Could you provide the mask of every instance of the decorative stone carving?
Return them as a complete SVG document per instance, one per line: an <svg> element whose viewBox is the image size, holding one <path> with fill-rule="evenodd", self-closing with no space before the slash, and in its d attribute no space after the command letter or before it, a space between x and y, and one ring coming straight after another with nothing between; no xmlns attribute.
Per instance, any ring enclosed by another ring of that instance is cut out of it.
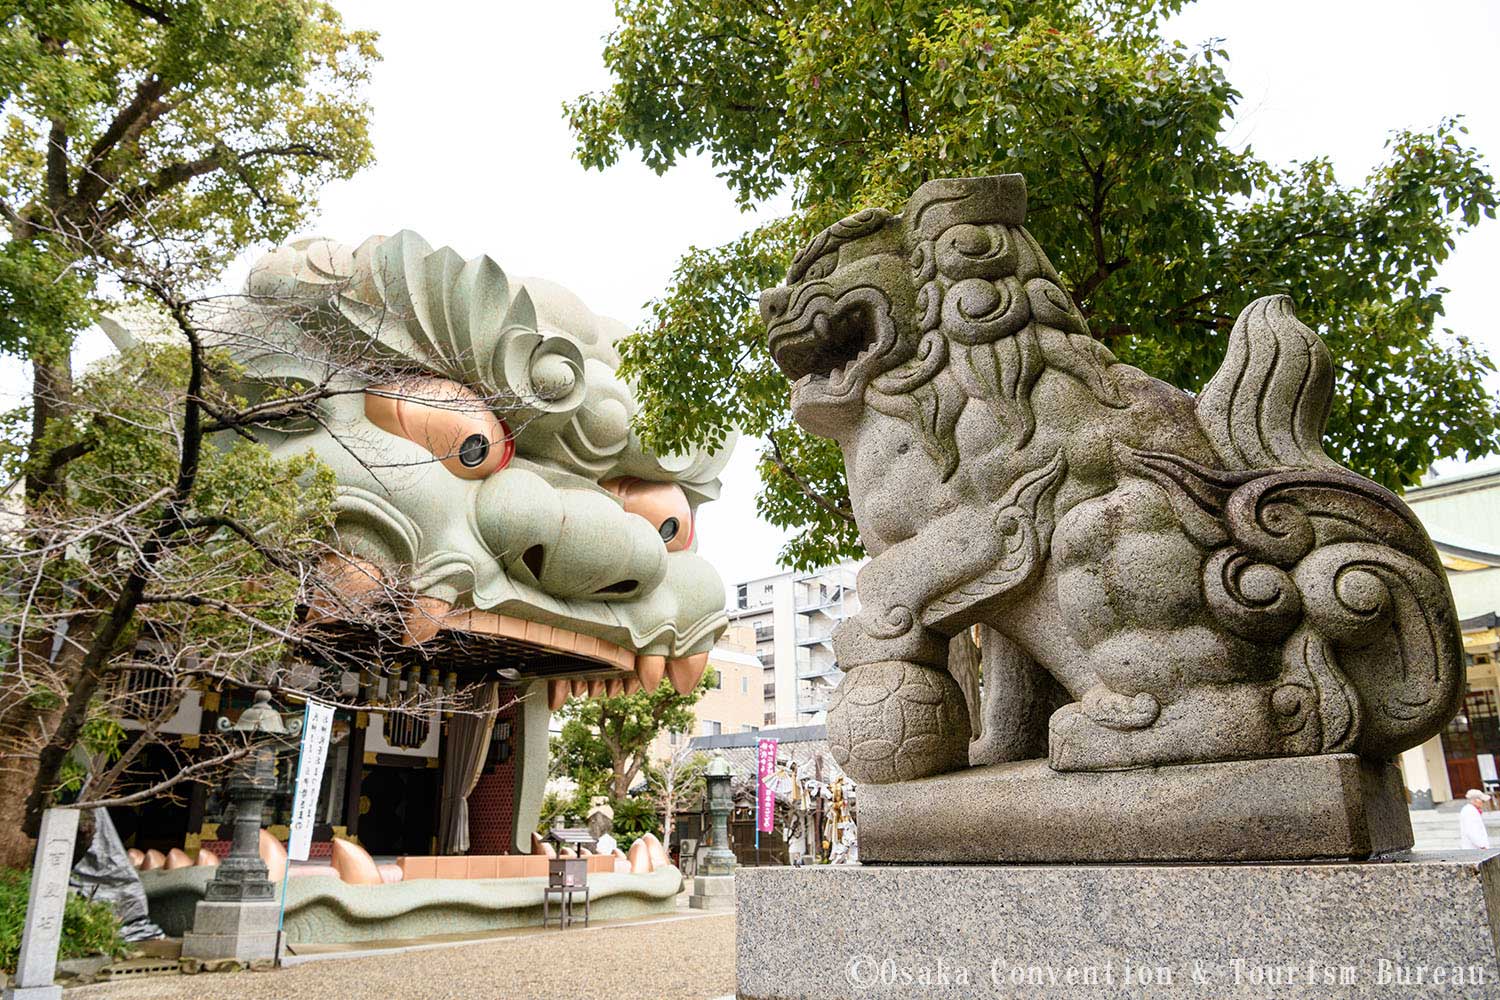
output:
<svg viewBox="0 0 1500 1000"><path fill-rule="evenodd" d="M398 658L410 654L441 664L512 668L522 681L545 676L553 709L571 694L602 696L671 681L692 686L702 674L707 652L727 624L719 576L695 551L694 519L699 505L718 496L718 476L732 447L667 456L649 452L629 428L636 404L632 388L618 377L615 341L627 328L591 312L574 294L546 280L509 278L488 256L464 260L450 248L434 249L415 233L405 231L352 246L315 238L276 249L253 266L243 296L222 302L210 323L217 341L243 370L241 391L253 403L324 386L326 392L300 421L269 424L254 434L279 459L312 451L338 478L336 592L401 604ZM313 620L341 621L340 607L313 603Z"/></svg>
<svg viewBox="0 0 1500 1000"><path fill-rule="evenodd" d="M1026 193L1020 175L930 181L918 188L901 216L871 208L836 223L795 256L785 285L763 293L761 306L774 359L793 382L791 409L800 425L841 445L858 531L873 558L859 576L862 611L839 626L833 644L845 676L828 709L829 740L839 764L858 782L892 783L1046 752L1057 771L1095 771L1256 758L1346 753L1385 759L1436 734L1456 709L1465 681L1460 637L1443 570L1419 522L1397 496L1336 464L1320 446L1334 379L1328 350L1281 296L1258 299L1235 323L1223 367L1196 398L1122 363L1096 340L1038 244L1023 227ZM964 695L946 669L951 638L976 624L981 628L986 699L982 738L974 742Z"/></svg>

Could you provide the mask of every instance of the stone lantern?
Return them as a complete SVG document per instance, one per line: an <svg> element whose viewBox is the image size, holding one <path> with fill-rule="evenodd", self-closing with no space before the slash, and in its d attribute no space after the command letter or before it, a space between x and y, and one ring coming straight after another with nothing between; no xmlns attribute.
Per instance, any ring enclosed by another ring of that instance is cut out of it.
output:
<svg viewBox="0 0 1500 1000"><path fill-rule="evenodd" d="M273 749L263 745L253 748L227 783L226 792L235 809L231 850L206 886L205 898L197 904L192 931L184 935L182 955L187 959L207 960L230 959L250 963L275 959L279 911L276 894L258 850L264 805L275 789L275 763ZM279 713L270 706L270 693L262 689L255 694L254 702L230 729L249 744L261 735L283 735L287 732Z"/></svg>
<svg viewBox="0 0 1500 1000"><path fill-rule="evenodd" d="M734 873L736 866L735 856L729 846L728 820L733 808L731 785L732 770L722 751L716 751L704 773L706 789L707 807L711 818L712 844L706 852L694 880L694 890L689 902L691 907L701 909L728 909L734 906Z"/></svg>

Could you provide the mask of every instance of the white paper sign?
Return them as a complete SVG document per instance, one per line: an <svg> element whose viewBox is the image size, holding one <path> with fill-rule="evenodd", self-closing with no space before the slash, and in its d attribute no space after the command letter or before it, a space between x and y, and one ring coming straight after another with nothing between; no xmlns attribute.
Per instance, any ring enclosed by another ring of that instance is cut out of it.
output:
<svg viewBox="0 0 1500 1000"><path fill-rule="evenodd" d="M1493 754L1478 754L1478 763L1483 782L1500 782L1500 773L1497 773L1496 760Z"/></svg>
<svg viewBox="0 0 1500 1000"><path fill-rule="evenodd" d="M309 701L306 707L288 847L288 859L303 861L308 859L320 790L334 719L334 707Z"/></svg>

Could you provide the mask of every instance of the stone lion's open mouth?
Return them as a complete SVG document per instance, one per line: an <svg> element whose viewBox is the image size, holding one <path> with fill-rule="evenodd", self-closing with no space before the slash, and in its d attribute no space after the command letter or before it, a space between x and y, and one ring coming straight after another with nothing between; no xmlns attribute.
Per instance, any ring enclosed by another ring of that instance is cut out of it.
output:
<svg viewBox="0 0 1500 1000"><path fill-rule="evenodd" d="M865 301L857 301L835 311L812 307L810 321L800 330L772 331L769 339L771 351L778 366L795 382L811 374L837 381L842 379L851 364L856 364L877 346L878 337L872 305ZM832 300L823 300L831 307Z"/></svg>
<svg viewBox="0 0 1500 1000"><path fill-rule="evenodd" d="M885 300L870 289L856 288L836 299L825 294L811 297L796 314L778 323L769 331L768 344L776 364L799 389L817 388L820 396L851 397L876 373L877 367L894 346L895 332Z"/></svg>
<svg viewBox="0 0 1500 1000"><path fill-rule="evenodd" d="M610 697L642 689L653 690L666 679L681 694L687 694L703 675L708 659L707 651L672 657L636 651L582 631L485 610L457 607L442 599L398 593L384 587L384 573L372 563L356 557L330 555L322 567L329 589L312 596L306 607L306 624L344 633L346 639L362 638L372 650L410 650L410 655L473 674L486 674L503 665L521 679L548 681L548 702L555 711L568 696Z"/></svg>

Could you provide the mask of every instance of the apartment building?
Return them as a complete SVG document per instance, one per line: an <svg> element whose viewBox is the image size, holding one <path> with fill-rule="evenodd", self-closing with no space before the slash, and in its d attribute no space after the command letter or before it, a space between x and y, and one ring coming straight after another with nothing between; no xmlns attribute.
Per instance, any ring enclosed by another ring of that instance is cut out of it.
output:
<svg viewBox="0 0 1500 1000"><path fill-rule="evenodd" d="M732 623L753 628L756 655L762 667L762 725L793 726L823 722L827 703L840 675L832 649L831 636L835 623L859 611L856 577L861 562L849 562L811 573L790 572L737 584L729 614Z"/></svg>

